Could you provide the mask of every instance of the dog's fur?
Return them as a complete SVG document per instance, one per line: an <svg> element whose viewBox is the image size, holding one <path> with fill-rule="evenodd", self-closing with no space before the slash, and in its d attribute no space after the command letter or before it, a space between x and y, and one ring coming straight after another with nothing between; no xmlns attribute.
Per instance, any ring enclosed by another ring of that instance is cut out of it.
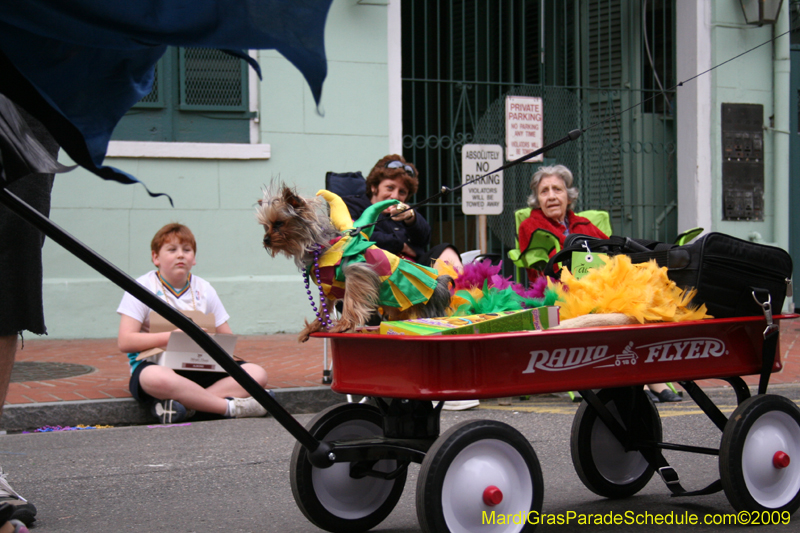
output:
<svg viewBox="0 0 800 533"><path fill-rule="evenodd" d="M319 250L322 255L330 246L330 241L340 234L329 219L327 202L323 197L302 198L292 189L282 184L278 186L274 184L267 188L257 210L257 219L264 229L263 247L274 257L279 253L291 258L300 269L304 270L314 262L313 250ZM380 278L368 264L350 262L343 266L346 286L341 317L330 331L335 332L348 332L365 323L378 309ZM453 280L448 276L440 276L433 294L427 304L417 304L404 312L383 306L386 317L392 319L444 316L451 299L449 288ZM305 327L298 337L300 342L305 342L311 333L323 330L323 325L316 319L311 323L305 322ZM328 310L332 310L335 302L327 301Z"/></svg>

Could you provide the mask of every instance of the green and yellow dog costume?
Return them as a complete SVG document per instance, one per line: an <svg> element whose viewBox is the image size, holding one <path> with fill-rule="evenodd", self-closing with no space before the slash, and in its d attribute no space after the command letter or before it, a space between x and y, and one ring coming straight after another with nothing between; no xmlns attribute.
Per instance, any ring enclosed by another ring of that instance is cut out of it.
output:
<svg viewBox="0 0 800 533"><path fill-rule="evenodd" d="M345 204L339 196L327 190L320 190L317 194L325 199L330 207L330 218L334 228L342 234L331 241L331 245L319 258L319 269L321 286L327 298L331 300L344 298L345 288L344 266L352 262L363 262L369 264L379 276L381 282L379 290L379 305L393 307L404 311L415 305L428 303L437 285L438 274L436 270L402 259L391 253L380 248L369 240L372 234L373 224L384 209L399 202L395 200L387 200L376 203L367 208L358 220L353 221ZM314 265L310 265L307 270L312 280ZM354 230L366 226L360 233Z"/></svg>

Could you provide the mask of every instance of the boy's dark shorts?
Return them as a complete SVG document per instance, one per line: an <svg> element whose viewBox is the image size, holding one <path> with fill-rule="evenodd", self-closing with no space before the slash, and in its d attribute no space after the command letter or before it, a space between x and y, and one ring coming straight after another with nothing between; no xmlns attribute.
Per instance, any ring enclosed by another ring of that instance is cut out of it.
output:
<svg viewBox="0 0 800 533"><path fill-rule="evenodd" d="M197 371L175 370L176 373L187 378L205 388L207 388L223 378L228 377L228 373ZM149 361L143 361L134 370L129 381L129 389L133 397L137 400L144 403L148 403L157 400L151 396L140 388L139 383L139 377L142 370L148 366L156 364ZM236 361L241 367L246 361Z"/></svg>

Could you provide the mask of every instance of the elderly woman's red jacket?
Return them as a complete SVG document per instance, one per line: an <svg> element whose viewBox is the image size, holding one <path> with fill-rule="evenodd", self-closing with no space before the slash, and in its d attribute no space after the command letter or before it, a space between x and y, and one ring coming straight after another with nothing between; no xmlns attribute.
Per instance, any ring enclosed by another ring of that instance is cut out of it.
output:
<svg viewBox="0 0 800 533"><path fill-rule="evenodd" d="M520 225L518 238L520 246L520 250L525 251L530 243L531 237L534 231L541 228L555 235L559 240L561 247L563 247L565 238L565 226L545 216L540 208L532 209L530 217L523 221ZM569 224L569 234L582 234L605 239L609 237L599 229L587 218L576 215L572 210L568 210L567 217L566 217ZM540 273L529 268L529 280ZM551 258L556 252L555 248L550 254Z"/></svg>

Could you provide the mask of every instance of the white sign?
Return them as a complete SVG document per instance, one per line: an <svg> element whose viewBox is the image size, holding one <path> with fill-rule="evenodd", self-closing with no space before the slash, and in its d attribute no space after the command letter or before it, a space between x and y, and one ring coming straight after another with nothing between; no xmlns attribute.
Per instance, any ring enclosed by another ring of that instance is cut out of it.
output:
<svg viewBox="0 0 800 533"><path fill-rule="evenodd" d="M541 97L507 96L505 109L506 131L506 160L511 161L516 160L542 147L543 143L543 120L542 101ZM544 154L539 155L525 162L542 162Z"/></svg>
<svg viewBox="0 0 800 533"><path fill-rule="evenodd" d="M462 147L462 183L473 182L462 187L462 209L464 214L471 215L497 215L503 212L503 175L502 171L486 176L485 175L501 167L503 162L502 155L502 145L483 145L469 144Z"/></svg>

